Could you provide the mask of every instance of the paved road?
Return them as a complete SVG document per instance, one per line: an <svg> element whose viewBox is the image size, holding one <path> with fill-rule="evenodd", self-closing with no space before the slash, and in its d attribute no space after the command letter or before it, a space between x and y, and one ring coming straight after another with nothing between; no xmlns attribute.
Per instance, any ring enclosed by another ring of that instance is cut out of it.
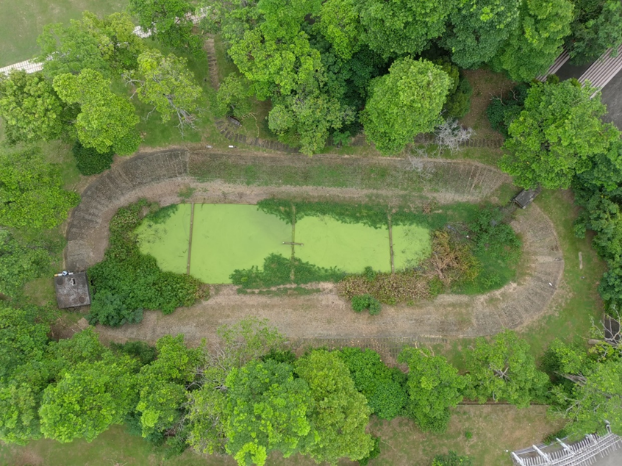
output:
<svg viewBox="0 0 622 466"><path fill-rule="evenodd" d="M622 465L622 450L617 450L611 454L595 463L593 466L618 466Z"/></svg>
<svg viewBox="0 0 622 466"><path fill-rule="evenodd" d="M602 89L602 102L606 104L608 109L608 114L603 119L608 122L613 122L618 128L622 130L622 72L620 72ZM618 464L622 464L622 460L621 462Z"/></svg>

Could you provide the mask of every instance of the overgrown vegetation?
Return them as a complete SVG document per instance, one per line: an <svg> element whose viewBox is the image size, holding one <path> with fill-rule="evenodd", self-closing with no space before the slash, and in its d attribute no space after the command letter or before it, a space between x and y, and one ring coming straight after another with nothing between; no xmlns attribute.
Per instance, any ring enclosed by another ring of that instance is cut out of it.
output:
<svg viewBox="0 0 622 466"><path fill-rule="evenodd" d="M286 258L278 254L272 254L264 260L263 267L254 266L249 269L241 270L235 270L231 276L232 284L240 286L244 288L268 288L291 283L299 285L315 282L330 281L337 281L344 277L345 273L335 268L322 268L296 258Z"/></svg>
<svg viewBox="0 0 622 466"><path fill-rule="evenodd" d="M144 217L149 208L148 203L143 200L118 210L110 223L110 240L103 261L90 268L88 274L93 294L93 298L88 318L91 324L99 323L114 326L138 322L142 319L142 310L160 310L166 314L170 314L178 307L191 305L195 300L204 296L206 292L199 281L189 276L161 271L157 265L155 258L140 253L134 231ZM167 214L168 210L163 210L160 214L155 213L153 219Z"/></svg>
<svg viewBox="0 0 622 466"><path fill-rule="evenodd" d="M93 148L84 147L78 140L71 149L76 162L76 167L81 174L87 176L101 173L109 169L112 164L114 156L114 151L109 151L104 153L100 153Z"/></svg>

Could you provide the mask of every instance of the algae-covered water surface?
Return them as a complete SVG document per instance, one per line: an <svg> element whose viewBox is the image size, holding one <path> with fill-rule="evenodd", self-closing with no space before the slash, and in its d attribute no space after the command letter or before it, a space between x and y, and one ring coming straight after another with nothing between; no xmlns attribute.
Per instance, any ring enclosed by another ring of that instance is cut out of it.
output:
<svg viewBox="0 0 622 466"><path fill-rule="evenodd" d="M154 256L163 270L186 274L189 265L190 274L206 283L217 284L231 283L230 275L237 269L248 269L254 266L261 268L265 258L272 254L279 254L287 258L292 256L292 241L294 257L320 267L335 268L348 273L361 273L367 265L378 271L391 271L389 232L387 227L375 228L359 223L344 223L328 216L306 216L292 226L275 215L261 211L255 205L221 204L182 204L162 220L157 221L147 218L137 230L138 241L142 252ZM394 263L397 270L414 265L430 254L430 230L420 226L393 226Z"/></svg>

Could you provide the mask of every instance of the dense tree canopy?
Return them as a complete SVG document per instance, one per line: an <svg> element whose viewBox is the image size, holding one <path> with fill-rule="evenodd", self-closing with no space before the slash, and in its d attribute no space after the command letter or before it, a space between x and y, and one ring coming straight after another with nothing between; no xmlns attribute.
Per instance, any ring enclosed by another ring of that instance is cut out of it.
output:
<svg viewBox="0 0 622 466"><path fill-rule="evenodd" d="M457 406L463 399L461 392L466 384L466 380L458 374L457 369L450 365L444 357L434 355L429 349L405 348L399 356L399 361L408 364L409 373L407 386L409 399L408 409L411 415L422 429L443 432L446 428L450 417L449 408Z"/></svg>
<svg viewBox="0 0 622 466"><path fill-rule="evenodd" d="M616 50L622 42L622 3L618 0L574 0L575 10L574 20L571 26L572 33L568 38L566 44L573 62L580 64L587 63L596 59L609 48Z"/></svg>
<svg viewBox="0 0 622 466"><path fill-rule="evenodd" d="M520 25L512 31L508 39L497 55L491 62L493 69L506 71L514 81L530 81L540 74L545 72L561 52L564 39L570 32L570 24L573 18L573 5L567 0L523 0L520 9Z"/></svg>
<svg viewBox="0 0 622 466"><path fill-rule="evenodd" d="M313 401L310 411L310 422L316 432L314 441L304 445L302 452L309 455L318 462L325 461L334 465L339 458L346 457L354 461L361 459L371 451L373 444L371 436L365 432L371 411L364 396L356 390L347 367L337 354L322 350L316 350L296 362L296 373L308 383Z"/></svg>
<svg viewBox="0 0 622 466"><path fill-rule="evenodd" d="M423 0L419 1L405 0L398 0L390 2L379 0L361 0L357 6L359 11L360 19L364 32L363 39L369 46L373 50L385 57L393 57L405 54L417 54L426 49L432 39L440 37L445 31L447 18L457 6L457 2L453 0Z"/></svg>
<svg viewBox="0 0 622 466"><path fill-rule="evenodd" d="M129 11L138 18L138 23L143 30L150 32L152 38L165 45L177 48L184 48L197 49L200 45L200 39L192 34L193 24L191 14L195 11L190 1L183 0L129 0Z"/></svg>
<svg viewBox="0 0 622 466"><path fill-rule="evenodd" d="M520 1L516 0L470 0L462 3L452 12L450 18L451 26L443 38L444 45L452 51L451 60L462 68L476 68L489 61L496 55L499 49L518 26Z"/></svg>
<svg viewBox="0 0 622 466"><path fill-rule="evenodd" d="M37 148L8 151L0 151L0 225L18 228L42 229L53 228L65 220L68 211L79 202L79 194L62 189L62 181L58 167L47 163Z"/></svg>
<svg viewBox="0 0 622 466"><path fill-rule="evenodd" d="M39 74L28 74L23 71L14 71L7 75L0 75L0 114L6 123L5 134L9 143L26 142L34 142L40 140L51 140L59 138L67 130L67 126L75 116L72 108L68 108L61 100L54 90L51 83Z"/></svg>
<svg viewBox="0 0 622 466"><path fill-rule="evenodd" d="M136 151L140 142L140 138L136 131L135 126L139 120L131 103L125 99L113 93L110 89L110 81L105 78L97 71L85 68L79 75L67 74L60 74L54 78L54 88L62 100L68 104L80 104L80 111L75 122L78 138L83 146L95 148L99 153L105 153L112 149L120 155L130 154Z"/></svg>
<svg viewBox="0 0 622 466"><path fill-rule="evenodd" d="M607 152L611 143L620 137L612 124L604 124L600 118L607 110L598 98L591 98L595 90L589 86L583 86L573 81L565 81L558 84L546 83L536 84L529 89L523 112L513 120L508 130L510 136L503 147L509 152L501 161L502 169L514 176L515 183L522 187L532 188L538 185L553 189L569 187L574 176L589 169L595 156Z"/></svg>
<svg viewBox="0 0 622 466"><path fill-rule="evenodd" d="M389 71L389 74L375 79L370 85L370 95L362 118L366 134L381 152L389 154L401 151L419 133L431 131L442 122L440 113L449 89L452 83L448 75L437 66L428 61L405 58L394 61Z"/></svg>

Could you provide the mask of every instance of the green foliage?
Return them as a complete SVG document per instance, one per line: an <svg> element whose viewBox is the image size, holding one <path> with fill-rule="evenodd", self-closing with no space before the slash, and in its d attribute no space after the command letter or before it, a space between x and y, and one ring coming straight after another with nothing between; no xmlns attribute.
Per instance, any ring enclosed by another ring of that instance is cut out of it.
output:
<svg viewBox="0 0 622 466"><path fill-rule="evenodd" d="M70 20L69 26L60 23L46 25L38 40L41 51L38 60L43 63L44 73L47 77L53 77L66 73L76 74L85 69L97 71L107 77L135 67L137 57L144 48L143 44L140 38L134 34L134 25L128 13L115 13L102 19L98 18L95 14L85 11L81 20Z"/></svg>
<svg viewBox="0 0 622 466"><path fill-rule="evenodd" d="M472 460L467 456L461 456L451 450L448 454L436 455L433 460L432 466L472 466L473 464Z"/></svg>
<svg viewBox="0 0 622 466"><path fill-rule="evenodd" d="M349 60L360 49L361 45L362 28L356 8L356 3L352 0L329 0L322 3L320 14L319 28L322 34L332 46L336 54L341 58L345 60Z"/></svg>
<svg viewBox="0 0 622 466"><path fill-rule="evenodd" d="M526 0L520 4L520 25L512 31L508 39L491 62L492 68L498 71L505 70L513 80L526 82L545 72L560 53L564 40L570 33L570 24L573 19L573 5L567 0Z"/></svg>
<svg viewBox="0 0 622 466"><path fill-rule="evenodd" d="M31 307L19 309L11 307L0 301L0 380L8 380L16 368L32 360L42 360L48 340L47 334L51 331L49 324L39 321L39 314L38 309Z"/></svg>
<svg viewBox="0 0 622 466"><path fill-rule="evenodd" d="M10 382L7 384L0 384L0 440L6 443L24 445L30 441L41 437L39 419L37 411L40 397L36 390L35 390L27 384L20 384L16 382Z"/></svg>
<svg viewBox="0 0 622 466"><path fill-rule="evenodd" d="M228 401L225 394L227 387L227 377L234 368L240 368L249 362L280 351L286 338L274 328L268 326L266 320L248 318L231 325L222 325L217 332L221 345L213 357L207 358L201 371L202 379L198 381L199 389L191 392L189 396L187 420L188 444L196 451L203 454L224 453L227 440L226 428L228 420Z"/></svg>
<svg viewBox="0 0 622 466"><path fill-rule="evenodd" d="M221 114L230 115L239 118L249 113L252 109L248 95L248 84L243 77L239 77L233 74L229 74L221 83L217 93L217 101L218 109ZM276 116L271 112L271 123ZM291 126L290 124L283 127L287 128Z"/></svg>
<svg viewBox="0 0 622 466"><path fill-rule="evenodd" d="M5 137L9 143L28 142L57 139L67 131L67 126L72 118L72 109L67 107L60 99L49 82L44 77L37 73L29 74L23 71L12 71L9 75L0 74L0 115L4 121Z"/></svg>
<svg viewBox="0 0 622 466"><path fill-rule="evenodd" d="M160 310L167 314L171 313L178 307L190 305L203 294L200 283L190 276L161 271L158 267L155 258L140 253L134 231L142 219L142 211L146 204L145 200L118 210L110 223L110 242L103 261L90 268L88 274L93 294L91 312L88 317L92 323L97 322L107 325L120 325L125 322L139 321L143 309Z"/></svg>
<svg viewBox="0 0 622 466"><path fill-rule="evenodd" d="M437 432L444 432L447 427L450 415L449 408L453 408L462 401L461 390L466 386L466 380L458 374L457 369L450 365L444 357L434 355L429 349L415 348L405 348L399 355L398 361L407 364L409 369L407 386L408 398L407 410L409 414L422 429Z"/></svg>
<svg viewBox="0 0 622 466"><path fill-rule="evenodd" d="M348 369L337 353L320 350L314 350L296 362L295 371L299 377L308 383L314 402L309 413L309 420L315 431L315 441L302 445L302 453L308 455L317 462L325 461L334 465L341 457L346 457L353 461L364 459L375 446L371 436L365 432L371 411L364 396L356 390Z"/></svg>
<svg viewBox="0 0 622 466"><path fill-rule="evenodd" d="M490 343L481 337L476 340L475 345L466 352L466 367L469 373L468 378L468 384L463 394L470 399L476 399L481 403L485 403L490 398L495 401L506 401L519 407L528 406L531 400L542 400L548 384L548 377L537 369L534 358L530 353L528 343L517 336L515 332L507 330L494 337Z"/></svg>
<svg viewBox="0 0 622 466"><path fill-rule="evenodd" d="M18 228L27 228L31 230L38 230L52 228L63 222L66 218L68 211L79 203L79 194L62 189L63 182L58 167L45 162L39 149L33 148L10 151L0 151L0 225Z"/></svg>
<svg viewBox="0 0 622 466"><path fill-rule="evenodd" d="M165 57L157 50L147 50L139 55L137 71L131 71L125 74L126 81L136 86L136 93L140 101L153 107L159 114L164 123L170 121L172 115L176 116L181 132L187 126L194 127L195 115L202 92L201 87L196 84L196 80L192 73L187 67L187 59L170 54Z"/></svg>
<svg viewBox="0 0 622 466"><path fill-rule="evenodd" d="M488 0L484 1L468 0L461 3L460 7L453 10L450 19L452 26L442 39L442 43L452 52L452 61L462 68L477 68L491 60L516 28L519 24L519 7L521 2L514 0Z"/></svg>
<svg viewBox="0 0 622 466"><path fill-rule="evenodd" d="M457 87L454 92L449 94L443 108L443 117L450 118L459 119L464 117L470 110L470 101L473 90L467 78L463 76L461 76Z"/></svg>
<svg viewBox="0 0 622 466"><path fill-rule="evenodd" d="M104 153L100 153L95 148L85 147L77 140L72 149L73 156L76 160L76 166L79 172L83 175L88 176L101 173L107 170L111 167L113 161L114 153L112 150Z"/></svg>
<svg viewBox="0 0 622 466"><path fill-rule="evenodd" d="M43 248L38 244L29 244L23 245L8 231L4 229L0 229L0 294L10 297L14 297L19 295L25 283L30 280L40 277L42 273L49 270L50 266L50 256L48 251Z"/></svg>
<svg viewBox="0 0 622 466"><path fill-rule="evenodd" d="M278 254L272 254L264 259L263 269L254 266L249 269L236 269L231 275L231 280L233 284L246 288L265 288L292 283L300 285L308 283L326 281L337 281L344 277L344 273L335 268L327 268L319 267L296 258L292 258L288 259Z"/></svg>
<svg viewBox="0 0 622 466"><path fill-rule="evenodd" d="M303 379L294 378L293 367L288 364L269 360L265 362L253 361L239 369L234 368L227 377L228 397L227 450L236 460L240 466L255 464L259 466L263 466L269 453L274 450L280 451L284 457L288 457L297 450L312 430L307 415L312 405L311 393L308 385Z"/></svg>
<svg viewBox="0 0 622 466"><path fill-rule="evenodd" d="M202 349L188 349L184 343L183 335L172 336L168 335L159 339L156 344L157 352L157 358L149 364L142 367L138 376L138 383L140 387L139 400L135 410L140 414L140 421L143 437L148 438L155 435L163 437L166 432L171 431L174 425L178 423L183 414L182 406L186 401L186 386L196 378L196 370L201 364L203 360Z"/></svg>
<svg viewBox="0 0 622 466"><path fill-rule="evenodd" d="M529 87L527 84L519 84L512 89L511 92L499 97L493 97L489 105L486 110L486 114L492 128L502 134L505 138L509 138L508 128L514 119L519 116L524 107L524 103L528 93Z"/></svg>
<svg viewBox="0 0 622 466"><path fill-rule="evenodd" d="M617 0L575 0L575 13L574 20L571 26L572 34L568 39L566 45L569 51L572 62L578 64L586 64L598 58L608 49L616 50L622 42L622 4Z"/></svg>
<svg viewBox="0 0 622 466"><path fill-rule="evenodd" d="M437 66L430 62L422 60L416 61L408 57L394 61L387 75L377 78L370 83L370 95L361 118L365 128L365 133L383 154L399 153L419 133L432 131L441 122L440 113L451 85L451 78Z"/></svg>
<svg viewBox="0 0 622 466"><path fill-rule="evenodd" d="M515 184L527 188L532 188L538 185L552 189L569 187L574 176L588 170L594 157L607 152L611 143L619 138L619 133L612 124L604 124L600 118L607 110L598 98L591 99L594 89L589 86L582 87L577 81L565 81L558 84L540 83L534 85L529 89L524 109L512 122L509 128L510 137L503 146L509 153L502 158L500 165L502 169L513 176Z"/></svg>
<svg viewBox="0 0 622 466"><path fill-rule="evenodd" d="M348 368L356 389L365 396L373 413L383 419L390 420L402 414L408 398L405 387L406 377L399 369L390 369L382 362L379 353L369 349L362 350L358 348L344 348L338 354Z"/></svg>
<svg viewBox="0 0 622 466"><path fill-rule="evenodd" d="M69 369L56 384L48 386L44 391L40 410L41 422L41 431L44 436L65 443L80 437L90 441L113 424L121 424L136 402L135 377L132 373L134 364L128 359L119 359L115 360L104 360L91 363L83 363Z"/></svg>
<svg viewBox="0 0 622 466"><path fill-rule="evenodd" d="M99 153L106 153L111 150L120 155L129 155L137 150L140 140L134 126L140 121L131 103L125 99L114 94L110 89L110 81L94 70L85 69L79 75L67 74L57 75L54 79L54 88L62 100L68 104L80 104L80 111L75 122L78 138L83 146L95 148Z"/></svg>
<svg viewBox="0 0 622 466"><path fill-rule="evenodd" d="M155 360L157 356L157 349L145 342L139 340L135 341L130 341L123 343L110 342L110 347L112 350L135 358L139 361L141 366L149 364Z"/></svg>
<svg viewBox="0 0 622 466"><path fill-rule="evenodd" d="M376 315L380 313L381 309L381 303L375 298L369 294L352 296L352 309L356 312L369 311L370 315Z"/></svg>
<svg viewBox="0 0 622 466"><path fill-rule="evenodd" d="M201 43L200 38L192 34L193 24L188 15L195 13L191 3L185 0L129 0L129 10L138 20L139 26L145 31L150 31L153 39L164 45L180 49L199 50Z"/></svg>
<svg viewBox="0 0 622 466"><path fill-rule="evenodd" d="M368 453L368 455L358 461L358 462L360 466L364 466L368 465L371 460L379 456L381 452L380 445L380 437L373 436L372 438L374 443L373 449Z"/></svg>
<svg viewBox="0 0 622 466"><path fill-rule="evenodd" d="M358 3L358 9L362 26L364 31L362 40L368 44L371 49L386 57L393 57L407 54L416 55L426 49L430 41L442 35L445 31L447 19L458 6L458 2L451 0L436 1L432 0L425 0L414 2L406 0L387 2L380 0L365 0Z"/></svg>

